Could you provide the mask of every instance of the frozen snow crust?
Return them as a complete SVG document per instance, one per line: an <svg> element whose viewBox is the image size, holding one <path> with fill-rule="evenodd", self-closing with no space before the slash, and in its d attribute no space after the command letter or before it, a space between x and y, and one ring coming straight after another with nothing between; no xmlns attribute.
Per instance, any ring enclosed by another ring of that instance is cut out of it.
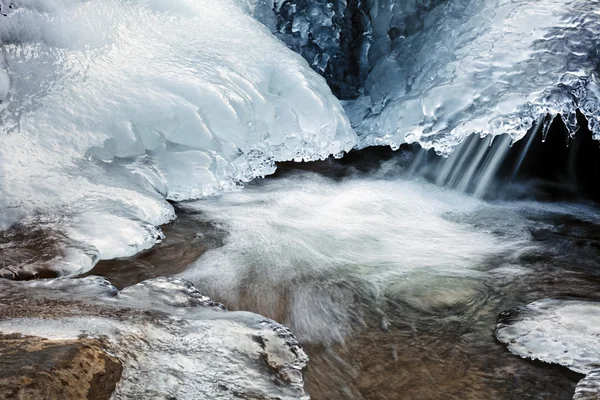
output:
<svg viewBox="0 0 600 400"><path fill-rule="evenodd" d="M161 234L155 227L175 217L171 205L164 199L181 200L210 195L275 171L275 161L320 159L352 149L357 139L338 100L334 97L322 77L312 71L301 57L289 50L232 0L93 0L0 0L0 101L0 230L24 219L66 232L70 238L82 243L85 250L63 261L64 272L74 272L72 266L85 264L87 270L96 259L130 255L154 244Z"/></svg>

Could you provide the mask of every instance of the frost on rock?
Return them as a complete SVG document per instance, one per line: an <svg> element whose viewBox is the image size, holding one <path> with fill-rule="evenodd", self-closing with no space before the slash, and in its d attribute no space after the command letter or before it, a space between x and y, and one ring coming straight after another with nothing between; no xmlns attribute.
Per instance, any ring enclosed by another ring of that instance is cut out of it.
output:
<svg viewBox="0 0 600 400"><path fill-rule="evenodd" d="M275 160L314 160L351 150L357 139L342 108L322 78L308 67L303 59L286 48L232 0L138 0L125 2L114 0L1 0L0 42L0 230L20 221L56 228L87 247L99 258L126 256L153 245L160 234L155 227L175 217L171 206L165 201L203 197L275 171Z"/></svg>
<svg viewBox="0 0 600 400"><path fill-rule="evenodd" d="M521 138L534 123L543 120L548 128L552 118L560 113L571 135L577 130L576 110L580 108L596 138L600 138L600 89L598 85L598 38L600 34L600 4L597 0L547 1L517 0L452 0L440 4L425 15L421 30L396 43L388 56L381 59L368 77L364 96L347 104L347 111L360 137L360 146L387 145L398 146L403 143L417 142L446 156L466 136L473 133L484 135L509 133L515 140Z"/></svg>
<svg viewBox="0 0 600 400"><path fill-rule="evenodd" d="M600 303L592 301L575 300L543 299L520 308L501 313L496 331L496 336L501 342L506 344L511 352L525 358L537 359L541 361L563 365L576 372L588 375L578 384L574 399L597 399L600 394L600 375L598 370L600 366Z"/></svg>
<svg viewBox="0 0 600 400"><path fill-rule="evenodd" d="M272 321L248 312L229 312L221 305L200 294L190 283L180 279L160 278L143 282L118 292L108 281L97 276L75 280L65 279L24 283L0 280L0 299L7 301L0 308L0 332L39 336L56 340L68 340L83 336L102 340L110 353L123 363L123 374L112 399L162 398L227 400L232 399L309 399L303 388L303 370L309 360L291 332L286 328ZM20 309L13 315L8 303L17 304L27 300L27 310Z"/></svg>

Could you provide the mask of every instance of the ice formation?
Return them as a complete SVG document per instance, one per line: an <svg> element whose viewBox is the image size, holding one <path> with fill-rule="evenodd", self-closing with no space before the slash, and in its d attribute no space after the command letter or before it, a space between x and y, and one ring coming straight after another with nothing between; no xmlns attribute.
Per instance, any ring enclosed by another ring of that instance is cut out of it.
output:
<svg viewBox="0 0 600 400"><path fill-rule="evenodd" d="M393 42L391 53L379 61L368 77L365 88L366 95L347 105L347 111L361 138L361 147L386 144L395 147L406 142L418 142L426 148L434 148L438 153L447 154L469 134L509 134L519 140L536 121L543 120L549 125L550 118L543 118L548 114L553 117L560 114L572 134L577 129L576 112L578 108L588 119L591 130L600 139L600 127L597 44L600 31L600 4L597 0L551 1L514 0L455 0L443 2L425 15L422 29L410 36Z"/></svg>
<svg viewBox="0 0 600 400"><path fill-rule="evenodd" d="M245 0L246 10L268 27L274 34L292 49L302 55L314 69L325 77L335 94L342 98L354 98L359 94L371 68L375 66L378 60L389 53L394 40L404 38L417 31L422 25L425 14L442 0L286 0L282 1L266 0Z"/></svg>
<svg viewBox="0 0 600 400"><path fill-rule="evenodd" d="M578 385L574 399L590 399L600 397L600 386L598 382L598 368L600 368L600 349L598 345L600 338L600 303L592 301L561 299L543 299L520 308L502 313L499 318L499 322L496 332L496 338L506 344L511 352L522 357L536 359L565 366L576 372L588 375Z"/></svg>
<svg viewBox="0 0 600 400"><path fill-rule="evenodd" d="M263 0L248 0L248 11L256 18L270 29L272 33L293 50L302 55L313 69L324 76L336 95L343 98L356 97L359 89L363 84L368 72L364 56L369 47L368 21L356 0L351 0L349 5L345 0L289 0L285 1Z"/></svg>
<svg viewBox="0 0 600 400"><path fill-rule="evenodd" d="M350 150L357 140L338 100L333 96L322 77L312 71L302 58L290 51L232 0L139 0L128 2L113 0L11 0L3 0L0 21L0 195L0 230L19 222L41 225L67 233L68 238L82 244L69 256L65 255L57 267L67 273L89 268L96 259L130 255L154 244L161 234L155 227L174 217L172 207L165 201L196 198L233 188L236 184L273 172L276 160L313 160Z"/></svg>
<svg viewBox="0 0 600 400"><path fill-rule="evenodd" d="M347 101L346 109L361 138L360 146L389 145L396 147L405 142L417 142L446 156L469 134L509 134L516 140L520 139L533 124L540 123L548 127L554 117L560 114L572 135L577 129L576 110L580 109L589 119L591 130L600 138L598 105L597 40L600 31L599 2L595 0L552 1L522 0L408 0L321 0L245 0L248 10L291 48L304 56L314 69L325 76L336 94L346 99L365 91L357 101Z"/></svg>
<svg viewBox="0 0 600 400"><path fill-rule="evenodd" d="M302 370L309 359L288 329L272 321L250 312L227 312L223 306L203 296L187 281L162 278L143 282L119 292L103 278L90 277L77 280L65 279L32 283L22 283L0 280L1 297L7 304L27 298L34 298L23 315L22 308L15 318L0 320L0 330L4 333L18 333L60 340L75 339L81 335L103 339L109 352L120 359L124 367L122 378L113 394L112 399L167 398L196 398L222 400L245 398L308 399L303 388Z"/></svg>
<svg viewBox="0 0 600 400"><path fill-rule="evenodd" d="M589 372L578 384L576 388L575 393L573 400L597 400L600 396L600 369L596 369Z"/></svg>

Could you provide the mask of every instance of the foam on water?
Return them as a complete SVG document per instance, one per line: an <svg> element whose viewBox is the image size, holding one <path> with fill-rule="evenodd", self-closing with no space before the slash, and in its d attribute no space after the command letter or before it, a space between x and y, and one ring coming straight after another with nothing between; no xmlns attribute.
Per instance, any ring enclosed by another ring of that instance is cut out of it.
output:
<svg viewBox="0 0 600 400"><path fill-rule="evenodd" d="M175 217L172 208L166 201L196 198L234 188L238 183L274 172L276 160L313 160L350 150L357 140L341 107L322 78L310 70L302 58L287 49L233 1L143 0L124 2L113 0L82 1L78 0L2 1L4 16L0 14L0 121L3 133L0 137L0 229L24 219L67 232L71 238L87 245L90 260L79 268L88 270L96 259L130 255L153 245L161 235L155 227Z"/></svg>
<svg viewBox="0 0 600 400"><path fill-rule="evenodd" d="M302 174L289 178L279 178L241 192L184 204L184 208L201 211L200 218L216 222L228 233L223 246L206 253L181 275L197 284L203 290L233 308L255 309L290 326L303 341L337 341L361 325L363 306L374 311L381 296L390 295L423 310L455 306L479 296L481 281L488 275L479 268L493 255L512 253L507 259L515 257L528 246L529 232L524 228L526 221L516 213L507 220L509 212L461 194L444 190L429 184L379 178L353 178L338 182L313 174ZM430 296L412 296L420 290L431 292ZM255 305L250 299L257 296Z"/></svg>

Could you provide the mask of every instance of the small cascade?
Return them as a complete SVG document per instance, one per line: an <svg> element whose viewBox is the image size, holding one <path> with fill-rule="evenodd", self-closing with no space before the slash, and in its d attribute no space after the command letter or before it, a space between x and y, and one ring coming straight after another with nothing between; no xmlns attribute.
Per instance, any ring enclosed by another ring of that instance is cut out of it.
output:
<svg viewBox="0 0 600 400"><path fill-rule="evenodd" d="M458 146L453 154L447 158L440 158L431 151L423 149L419 150L409 170L412 177L421 176L433 182L439 186L443 186L480 197L485 197L490 191L490 187L496 183L496 178L504 162L511 150L512 139L509 135L491 136L482 138L476 135L471 135L462 143ZM536 134L528 135L527 142L535 140ZM527 149L520 155L521 159L526 158Z"/></svg>
<svg viewBox="0 0 600 400"><path fill-rule="evenodd" d="M580 117L582 127L576 134L571 135L560 117L550 124L541 119L527 134L523 139L515 142L510 135L489 136L483 137L472 135L462 142L448 158L438 157L432 150L417 149L408 168L409 177L421 177L438 185L474 195L479 198L522 198L565 199L582 198L600 201L600 189L596 186L600 176L600 143L594 140L585 123L585 119Z"/></svg>

